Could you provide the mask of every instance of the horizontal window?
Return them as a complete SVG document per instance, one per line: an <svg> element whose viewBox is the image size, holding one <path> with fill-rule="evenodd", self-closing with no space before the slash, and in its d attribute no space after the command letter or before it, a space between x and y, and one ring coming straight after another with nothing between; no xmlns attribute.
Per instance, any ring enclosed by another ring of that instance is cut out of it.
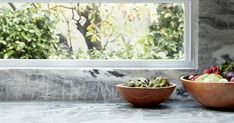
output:
<svg viewBox="0 0 234 123"><path fill-rule="evenodd" d="M120 3L116 1L100 1L78 1L71 3L36 3L32 2L22 3L0 3L0 67L30 67L46 67L74 67L85 68L89 67L96 68L183 68L197 68L197 45L193 38L193 32L190 28L194 25L191 20L192 16L191 1L186 0L148 1L125 1Z"/></svg>

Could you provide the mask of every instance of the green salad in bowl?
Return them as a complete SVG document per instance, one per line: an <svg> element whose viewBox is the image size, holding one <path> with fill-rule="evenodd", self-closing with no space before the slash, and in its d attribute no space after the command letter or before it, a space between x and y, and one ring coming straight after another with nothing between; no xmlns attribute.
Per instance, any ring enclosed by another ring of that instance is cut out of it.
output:
<svg viewBox="0 0 234 123"><path fill-rule="evenodd" d="M234 82L234 63L230 62L227 62L223 64L218 66L211 66L211 67L204 70L203 73L203 74L190 75L188 78L190 80L196 81L199 82Z"/></svg>
<svg viewBox="0 0 234 123"><path fill-rule="evenodd" d="M218 109L234 109L234 63L228 62L218 66L211 66L211 67L204 70L202 74L199 74L182 76L181 79L182 84L189 94L200 104L206 107Z"/></svg>

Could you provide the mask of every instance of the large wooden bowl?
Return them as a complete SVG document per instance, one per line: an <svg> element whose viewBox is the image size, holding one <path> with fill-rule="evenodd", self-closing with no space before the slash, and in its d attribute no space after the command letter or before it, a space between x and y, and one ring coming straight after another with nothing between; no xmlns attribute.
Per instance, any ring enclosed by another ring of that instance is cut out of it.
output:
<svg viewBox="0 0 234 123"><path fill-rule="evenodd" d="M231 109L229 108L233 109L234 107L234 83L224 83L212 82L200 82L188 80L188 77L190 76L182 76L181 79L181 81L184 87L192 96L197 102L206 107L212 108L227 109L225 108Z"/></svg>
<svg viewBox="0 0 234 123"><path fill-rule="evenodd" d="M118 91L120 95L124 98L129 102L136 106L145 107L158 105L160 103L164 101L170 96L174 89L175 89L176 85L171 83L171 86L166 87L154 88L141 88L131 87L127 87L122 84L120 84L116 85Z"/></svg>

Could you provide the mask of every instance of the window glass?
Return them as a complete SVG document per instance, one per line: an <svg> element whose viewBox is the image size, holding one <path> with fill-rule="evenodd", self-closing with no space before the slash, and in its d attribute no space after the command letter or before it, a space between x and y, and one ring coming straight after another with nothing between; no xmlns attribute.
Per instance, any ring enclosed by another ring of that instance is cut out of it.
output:
<svg viewBox="0 0 234 123"><path fill-rule="evenodd" d="M184 44L184 3L0 3L0 59L62 59L95 60L177 60L185 59Z"/></svg>

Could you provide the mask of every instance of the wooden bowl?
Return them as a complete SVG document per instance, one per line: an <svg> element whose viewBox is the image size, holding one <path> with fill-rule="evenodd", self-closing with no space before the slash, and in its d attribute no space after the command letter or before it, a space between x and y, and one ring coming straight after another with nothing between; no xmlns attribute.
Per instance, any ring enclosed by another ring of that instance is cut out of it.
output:
<svg viewBox="0 0 234 123"><path fill-rule="evenodd" d="M176 86L175 84L171 83L171 86L166 87L152 88L148 88L132 87L128 87L121 84L116 85L118 91L120 95L124 98L129 102L136 106L143 107L153 106L157 105L162 102L166 100L171 94L175 88Z"/></svg>
<svg viewBox="0 0 234 123"><path fill-rule="evenodd" d="M206 107L211 108L215 108L224 109L229 108L227 109L234 108L234 83L227 83L221 82L223 83L213 82L200 82L189 80L188 79L189 76L182 76L181 79L181 81L184 87L192 96L198 103Z"/></svg>

